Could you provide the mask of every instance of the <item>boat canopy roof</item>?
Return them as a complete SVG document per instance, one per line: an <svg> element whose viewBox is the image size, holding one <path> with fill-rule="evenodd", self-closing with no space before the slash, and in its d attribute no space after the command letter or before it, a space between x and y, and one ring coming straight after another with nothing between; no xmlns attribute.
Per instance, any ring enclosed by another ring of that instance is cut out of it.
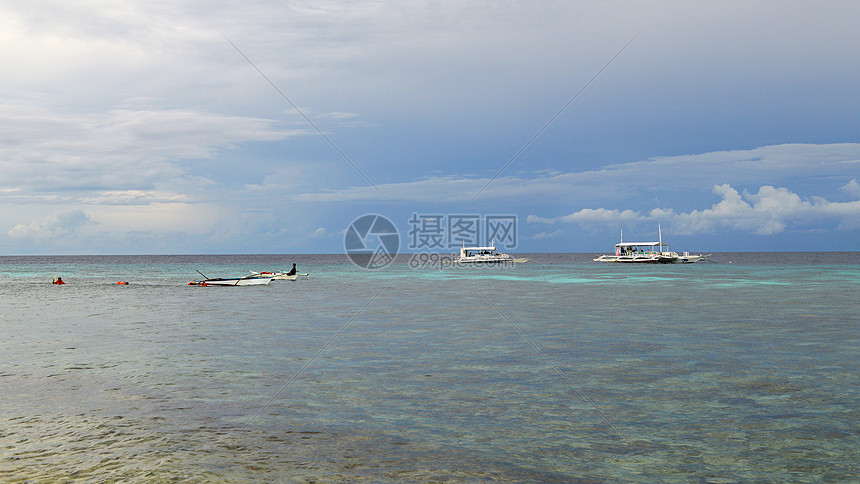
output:
<svg viewBox="0 0 860 484"><path fill-rule="evenodd" d="M496 250L495 246L488 246L486 247L463 247L462 250L469 251L494 251Z"/></svg>
<svg viewBox="0 0 860 484"><path fill-rule="evenodd" d="M651 246L656 247L658 246L669 247L669 245L665 243L659 242L624 242L622 243L615 244L615 247L628 247Z"/></svg>

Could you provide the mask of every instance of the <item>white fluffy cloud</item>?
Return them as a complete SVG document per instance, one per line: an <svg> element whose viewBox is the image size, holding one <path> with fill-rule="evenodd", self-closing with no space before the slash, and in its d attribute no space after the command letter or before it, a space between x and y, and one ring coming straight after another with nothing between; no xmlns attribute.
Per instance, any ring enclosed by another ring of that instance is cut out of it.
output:
<svg viewBox="0 0 860 484"><path fill-rule="evenodd" d="M59 238L75 234L76 230L91 223L89 215L78 209L65 211L34 221L28 225L17 225L8 232L9 236L15 238L40 239L51 238Z"/></svg>
<svg viewBox="0 0 860 484"><path fill-rule="evenodd" d="M550 239L556 237L561 236L565 233L560 229L550 232L540 232L531 237L532 239L537 240Z"/></svg>
<svg viewBox="0 0 860 484"><path fill-rule="evenodd" d="M639 213L629 209L621 211L622 210L598 208L600 209L583 209L577 212L564 216L556 218L544 218L532 215L529 215L527 221L531 223L538 223L553 224L557 222L568 223L581 223L600 222L609 220L616 221L634 221L642 218Z"/></svg>
<svg viewBox="0 0 860 484"><path fill-rule="evenodd" d="M746 192L740 193L728 184L713 186L713 193L721 197L721 201L706 209L687 212L677 212L672 209L656 208L648 212L611 209L583 209L565 216L550 218L529 215L526 222L538 224L575 223L581 224L594 223L643 222L648 221L661 222L671 226L674 233L685 235L701 233L713 233L723 228L766 235L781 233L791 227L815 227L825 221L835 221L841 229L852 229L860 227L860 201L842 202L833 202L820 197L814 197L804 200L797 194L783 187L761 186L756 193Z"/></svg>
<svg viewBox="0 0 860 484"><path fill-rule="evenodd" d="M856 179L852 179L851 181L840 188L845 192L851 196L855 197L860 198L860 186Z"/></svg>

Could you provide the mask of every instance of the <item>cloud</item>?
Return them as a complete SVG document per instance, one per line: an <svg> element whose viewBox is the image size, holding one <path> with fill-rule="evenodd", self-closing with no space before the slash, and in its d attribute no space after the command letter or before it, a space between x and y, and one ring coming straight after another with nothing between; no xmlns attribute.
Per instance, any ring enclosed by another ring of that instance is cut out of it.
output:
<svg viewBox="0 0 860 484"><path fill-rule="evenodd" d="M18 224L8 231L8 235L13 238L35 239L54 238L59 238L75 234L77 229L92 223L89 216L81 210L75 209L61 212L35 221L28 225Z"/></svg>
<svg viewBox="0 0 860 484"><path fill-rule="evenodd" d="M329 112L331 113L326 113L315 116L318 119L329 119L342 120L353 119L359 117L359 114L355 113L339 112Z"/></svg>
<svg viewBox="0 0 860 484"><path fill-rule="evenodd" d="M104 227L115 233L125 233L137 231L149 231L158 233L173 232L183 232L187 234L201 234L219 227L223 234L235 229L230 222L237 216L234 211L222 205L149 201L148 203L122 204L102 204L89 208L92 218Z"/></svg>
<svg viewBox="0 0 860 484"><path fill-rule="evenodd" d="M375 186L391 200L456 203L468 202L480 192L479 200L513 200L537 197L589 202L595 199L606 200L621 200L634 196L663 194L674 192L699 191L704 192L719 183L748 185L764 179L777 182L794 180L797 173L804 173L811 178L846 177L860 170L860 144L852 143L822 145L792 144L766 146L750 150L721 151L699 154L663 157L607 166L601 169L576 172L538 172L531 176L503 176L493 179L466 174L430 177L419 180L390 183L379 183ZM380 196L374 187L362 186L295 194L295 200L314 202L345 202L379 200ZM577 217L599 217L604 214L581 213Z"/></svg>
<svg viewBox="0 0 860 484"><path fill-rule="evenodd" d="M606 209L601 208L597 209L583 209L579 211L565 216L554 218L545 218L532 215L527 216L527 222L532 223L554 224L555 223L581 223L617 221L632 221L641 218L640 214L631 210L626 210Z"/></svg>
<svg viewBox="0 0 860 484"><path fill-rule="evenodd" d="M722 199L708 209L677 212L672 209L656 208L646 213L632 210L584 209L565 216L550 218L529 215L526 222L538 224L571 223L586 224L592 223L645 222L661 222L671 226L673 232L683 235L702 233L713 233L720 229L725 228L764 235L771 235L784 232L791 227L816 227L828 221L836 221L840 229L852 229L860 226L860 201L844 202L832 202L820 197L813 197L806 200L784 187L761 186L755 194L746 191L742 194L728 184L713 186L713 193Z"/></svg>
<svg viewBox="0 0 860 484"><path fill-rule="evenodd" d="M237 251L265 239L282 248L286 237L273 235L283 226L314 250L337 238L307 239L316 227L336 227L350 210L407 209L466 209L489 206L503 213L535 213L559 223L596 223L607 218L628 224L643 206L672 207L679 215L712 204L712 187L788 187L800 200L779 193L739 194L741 202L775 212L766 202L777 197L797 212L814 192L827 201L858 193L856 180L837 190L860 171L860 144L776 144L784 141L855 140L849 121L857 110L858 52L838 47L857 44L856 7L836 3L774 9L770 3L685 5L675 3L545 2L537 9L531 3L373 1L290 2L263 0L248 3L187 0L157 4L136 0L122 2L0 1L0 126L0 221L4 229L29 226L62 208L79 207L110 236L136 226L158 238L202 233L230 234ZM495 180L494 173L639 30L643 34ZM292 101L395 203L384 206L382 198L293 110ZM799 222L781 213L767 230L784 230ZM714 226L717 215L706 214L696 220L703 227ZM247 55L253 67L225 41L224 34ZM575 210L590 207L566 220L550 217ZM835 205L829 217L851 224ZM744 211L729 200L717 210ZM79 238L96 232L79 229Z"/></svg>
<svg viewBox="0 0 860 484"><path fill-rule="evenodd" d="M539 240L548 239L563 235L564 231L560 229L550 232L540 232L531 237L531 238L535 240Z"/></svg>
<svg viewBox="0 0 860 484"><path fill-rule="evenodd" d="M90 114L59 114L48 109L14 104L0 105L0 124L7 126L4 135L15 142L0 143L0 189L23 189L35 197L44 192L73 192L66 195L91 197L92 192L151 189L158 184L184 179L181 185L187 188L194 177L189 176L182 164L184 160L213 158L217 152L247 141L272 141L303 134L307 131L279 128L274 120L223 115L183 109L161 110L119 110Z"/></svg>
<svg viewBox="0 0 860 484"><path fill-rule="evenodd" d="M92 205L145 205L161 203L181 203L190 201L190 197L186 194L179 193L165 192L158 190L104 190L80 198L82 203Z"/></svg>
<svg viewBox="0 0 860 484"><path fill-rule="evenodd" d="M852 179L852 180L842 187L840 188L849 195L860 199L860 186L856 179Z"/></svg>

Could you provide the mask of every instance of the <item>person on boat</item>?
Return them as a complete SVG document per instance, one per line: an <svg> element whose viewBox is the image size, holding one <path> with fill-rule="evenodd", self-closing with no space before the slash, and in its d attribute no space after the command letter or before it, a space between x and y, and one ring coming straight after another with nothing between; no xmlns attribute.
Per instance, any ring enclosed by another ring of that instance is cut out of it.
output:
<svg viewBox="0 0 860 484"><path fill-rule="evenodd" d="M289 276L296 275L297 271L296 265L294 262L292 268L287 274Z"/></svg>
<svg viewBox="0 0 860 484"><path fill-rule="evenodd" d="M65 283L60 276L56 277L55 277L53 281L53 284L60 285L66 284Z"/></svg>

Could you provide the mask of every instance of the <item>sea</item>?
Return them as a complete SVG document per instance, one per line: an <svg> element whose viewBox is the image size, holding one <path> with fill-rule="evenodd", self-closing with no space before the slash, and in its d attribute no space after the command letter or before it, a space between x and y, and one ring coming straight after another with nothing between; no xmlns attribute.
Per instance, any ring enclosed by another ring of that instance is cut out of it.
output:
<svg viewBox="0 0 860 484"><path fill-rule="evenodd" d="M710 263L635 266L592 262L593 254L530 254L531 261L509 267L456 267L421 263L402 253L392 264L371 270L355 265L344 255L0 256L0 482L625 482L860 482L860 253L714 253ZM307 277L260 286L233 287L189 286L191 280L248 275L250 270L286 270L294 263ZM57 275L67 284L52 285Z"/></svg>

